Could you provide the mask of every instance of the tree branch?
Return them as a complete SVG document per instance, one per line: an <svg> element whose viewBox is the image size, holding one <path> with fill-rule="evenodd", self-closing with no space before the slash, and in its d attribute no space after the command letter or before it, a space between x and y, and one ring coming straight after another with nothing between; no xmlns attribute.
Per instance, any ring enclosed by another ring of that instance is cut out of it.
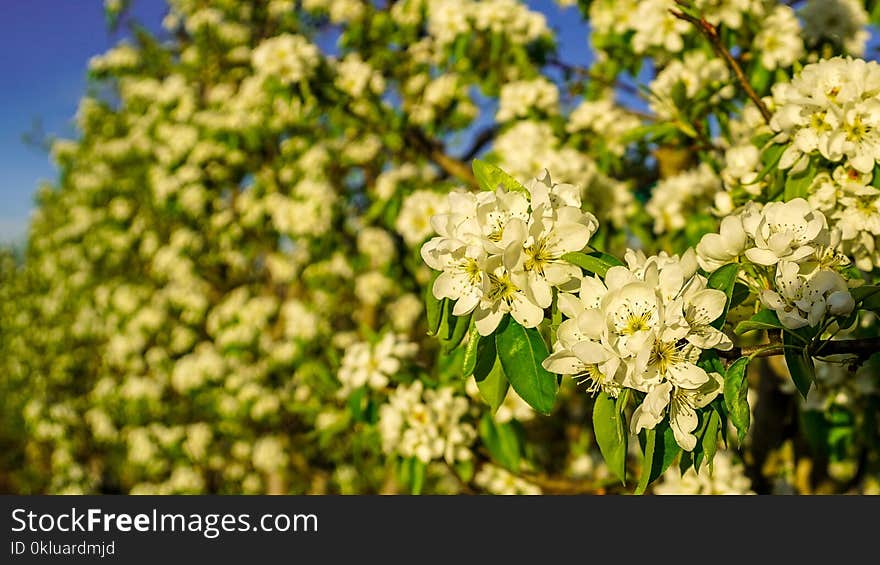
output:
<svg viewBox="0 0 880 565"><path fill-rule="evenodd" d="M821 347L821 356L842 355L854 355L861 359L866 359L880 350L880 337L872 337L859 339L827 341ZM736 359L743 356L768 357L784 354L784 346L782 342L774 340L770 342L743 347L735 347L728 351L718 351L719 356L726 359Z"/></svg>
<svg viewBox="0 0 880 565"><path fill-rule="evenodd" d="M411 128L407 130L405 135L406 139L416 147L425 152L433 162L437 164L443 171L450 175L458 178L474 187L478 186L476 179L470 166L446 153L441 143L427 137L422 131L417 128Z"/></svg>
<svg viewBox="0 0 880 565"><path fill-rule="evenodd" d="M465 152L461 159L461 161L467 162L472 160L479 152L484 147L495 138L499 130L498 125L494 126L488 127L478 133L475 137L470 148Z"/></svg>
<svg viewBox="0 0 880 565"><path fill-rule="evenodd" d="M757 107L766 123L770 124L771 114L765 103L761 99L752 87L739 64L730 52L723 44L715 26L703 18L697 18L682 11L670 10L673 16L694 25L698 30L710 43L717 55L723 59L728 67L733 73L746 95ZM688 3L681 0L676 0L677 5L688 7Z"/></svg>

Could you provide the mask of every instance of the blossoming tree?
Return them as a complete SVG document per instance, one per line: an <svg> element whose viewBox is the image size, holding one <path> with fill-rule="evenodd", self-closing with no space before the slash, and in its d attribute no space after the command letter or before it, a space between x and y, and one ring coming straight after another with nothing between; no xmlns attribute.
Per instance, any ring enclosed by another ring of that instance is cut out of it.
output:
<svg viewBox="0 0 880 565"><path fill-rule="evenodd" d="M23 265L0 264L3 414L9 468L0 485L28 492L255 492L616 493L877 492L880 487L877 368L880 250L880 65L866 59L869 22L880 20L880 2L851 0L598 0L557 3L589 21L594 63L584 68L563 60L545 16L525 3L508 0L303 0L171 0L162 35L133 26L133 38L89 62L93 85L77 111L78 139L54 141L51 151L61 170L57 182L40 190ZM106 2L110 21L125 22L126 2Z"/></svg>

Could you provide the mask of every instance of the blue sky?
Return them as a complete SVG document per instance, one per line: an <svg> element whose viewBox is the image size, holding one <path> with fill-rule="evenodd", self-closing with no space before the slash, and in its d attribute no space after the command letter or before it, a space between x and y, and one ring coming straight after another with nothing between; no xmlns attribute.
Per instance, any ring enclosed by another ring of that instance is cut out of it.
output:
<svg viewBox="0 0 880 565"><path fill-rule="evenodd" d="M79 100L86 88L86 69L89 58L105 51L125 36L124 29L112 34L106 27L102 0L4 0L0 9L0 203L0 243L18 240L25 234L30 213L33 207L33 194L41 181L54 179L56 171L45 152L23 142L23 135L34 130L37 123L44 134L73 138L75 132L72 122ZM564 60L583 64L590 59L586 30L575 7L562 10L551 0L532 0L529 4L546 15L551 26L556 28ZM132 16L150 29L158 30L166 8L163 0L133 0Z"/></svg>

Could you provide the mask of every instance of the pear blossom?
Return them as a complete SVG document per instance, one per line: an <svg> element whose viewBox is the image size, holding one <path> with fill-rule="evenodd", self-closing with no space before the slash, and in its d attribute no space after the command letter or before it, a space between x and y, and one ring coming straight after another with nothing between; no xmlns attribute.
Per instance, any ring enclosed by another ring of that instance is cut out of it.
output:
<svg viewBox="0 0 880 565"><path fill-rule="evenodd" d="M776 312L780 321L786 328L795 329L819 326L827 314L838 316L845 316L852 312L855 305L846 282L841 275L832 270L824 269L805 274L801 273L801 266L793 262L781 261L777 266L775 278L775 290L768 289L763 291L760 297L763 304Z"/></svg>
<svg viewBox="0 0 880 565"><path fill-rule="evenodd" d="M804 43L801 37L801 28L795 12L790 6L782 5L777 5L769 15L763 20L761 28L755 38L753 47L760 55L761 64L766 68L772 70L781 67L790 67L804 55Z"/></svg>
<svg viewBox="0 0 880 565"><path fill-rule="evenodd" d="M725 264L738 261L745 250L749 240L744 228L742 215L731 215L722 219L718 234L712 233L704 235L696 247L697 257L700 267L709 272L713 272Z"/></svg>
<svg viewBox="0 0 880 565"><path fill-rule="evenodd" d="M696 441L692 434L697 422L696 410L708 404L720 392L719 376L709 374L696 363L703 349L731 349L730 339L711 325L723 312L727 297L719 290L707 288L706 279L696 272L696 258L692 250L680 257L663 254L649 257L631 250L626 255L628 265L609 268L604 278L586 276L582 278L578 294L559 293L558 306L566 319L560 324L552 354L542 363L548 371L569 375L588 383L588 392L602 391L616 398L624 388L631 388L648 394L633 415L633 431L652 428L668 417L678 442L684 449L692 450Z"/></svg>
<svg viewBox="0 0 880 565"><path fill-rule="evenodd" d="M354 390L365 385L373 389L384 389L390 382L391 378L395 376L402 368L402 362L412 356L416 350L416 345L391 333L386 333L377 343L359 342L352 344L347 348L338 372L338 377L343 386L340 390L340 396L347 396Z"/></svg>
<svg viewBox="0 0 880 565"><path fill-rule="evenodd" d="M696 446L696 437L693 433L698 425L697 409L705 407L719 395L723 386L723 379L719 373L705 373L705 380L699 382L676 379L671 379L652 388L641 405L632 413L631 428L634 434L645 428L652 429L663 420L664 413L668 411L669 423L677 443L686 451L692 451Z"/></svg>
<svg viewBox="0 0 880 565"><path fill-rule="evenodd" d="M770 266L783 259L798 262L814 254L818 245L828 241L827 219L821 212L814 210L804 198L797 198L787 202L772 202L764 206L761 215L753 214L743 217L743 228L754 242L754 246L745 251L746 258L756 264Z"/></svg>
<svg viewBox="0 0 880 565"><path fill-rule="evenodd" d="M414 457L427 464L433 460L443 460L450 464L460 461L466 461L474 458L470 448L477 436L475 428L466 419L470 405L466 397L455 394L450 386L436 389L426 389L421 381L415 381L410 384L397 386L386 403L380 407L378 425L383 451L388 454L395 454L405 458Z"/></svg>
<svg viewBox="0 0 880 565"><path fill-rule="evenodd" d="M808 65L789 83L777 83L773 88L773 102L776 108L769 125L777 134L773 142L788 144L779 162L780 169L790 169L790 174L796 174L806 168L811 157L817 154L832 162L843 162L863 173L871 172L880 152L880 67L875 61L836 57Z"/></svg>
<svg viewBox="0 0 880 565"><path fill-rule="evenodd" d="M580 269L562 260L563 254L584 249L599 224L593 215L580 209L580 191L574 185L553 183L546 170L544 176L529 183L527 191L507 191L501 188L476 194L454 192L450 194L448 212L433 216L432 225L438 234L421 247L421 256L428 266L441 272L433 283L434 296L456 301L452 314L460 316L473 312L476 327L482 335L491 335L508 312L520 325L535 328L544 318L544 309L550 306L554 289L578 284Z"/></svg>

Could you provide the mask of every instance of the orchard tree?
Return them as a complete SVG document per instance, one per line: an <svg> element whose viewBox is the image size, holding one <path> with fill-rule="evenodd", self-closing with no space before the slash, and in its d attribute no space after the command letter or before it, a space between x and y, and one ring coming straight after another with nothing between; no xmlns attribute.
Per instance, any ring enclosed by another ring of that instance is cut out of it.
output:
<svg viewBox="0 0 880 565"><path fill-rule="evenodd" d="M558 2L588 21L594 63L584 68L563 59L546 16L515 0L264 0L172 0L158 36L130 22L133 37L88 63L92 83L77 112L78 137L51 145L60 177L40 190L23 266L2 265L2 386L9 409L3 437L18 470L3 479L22 492L227 493L797 493L880 492L877 368L880 250L880 65L867 59L868 23L880 19L877 1L649 0ZM127 2L106 2L110 25L126 25Z"/></svg>

